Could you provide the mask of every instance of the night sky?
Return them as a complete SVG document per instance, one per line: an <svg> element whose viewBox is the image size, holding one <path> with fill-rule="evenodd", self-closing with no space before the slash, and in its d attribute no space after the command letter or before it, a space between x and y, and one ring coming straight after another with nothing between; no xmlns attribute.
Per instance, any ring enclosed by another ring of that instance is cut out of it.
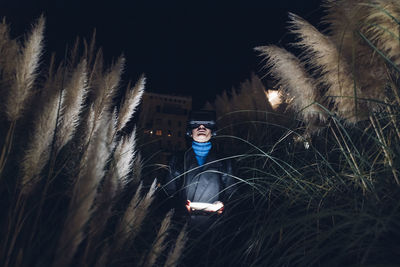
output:
<svg viewBox="0 0 400 267"><path fill-rule="evenodd" d="M46 39L46 51L55 51L61 59L67 45L71 46L77 36L89 39L96 27L97 35L97 45L103 47L107 62L123 53L127 59L127 69L123 80L136 80L141 73L145 73L147 77L146 91L193 96L194 106L199 108L207 100L212 100L218 92L236 87L254 72L261 76L265 74L262 63L262 58L252 49L257 46L273 44L287 47L292 40L286 29L289 11L298 14L316 26L321 16L320 0L238 1L159 1L109 0L114 4L100 4L96 1L56 0L0 0L0 17L6 17L11 26L13 35L20 35L30 29L30 25L41 13L45 14L47 22Z"/></svg>

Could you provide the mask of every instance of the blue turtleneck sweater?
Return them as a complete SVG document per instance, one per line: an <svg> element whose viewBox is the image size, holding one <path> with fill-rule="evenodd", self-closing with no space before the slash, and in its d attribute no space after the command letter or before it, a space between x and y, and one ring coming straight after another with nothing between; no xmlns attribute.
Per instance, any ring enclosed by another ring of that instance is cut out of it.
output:
<svg viewBox="0 0 400 267"><path fill-rule="evenodd" d="M193 141L192 146L193 149L199 166L201 166L205 163L206 159L207 156L212 146L211 142L200 143L200 142Z"/></svg>

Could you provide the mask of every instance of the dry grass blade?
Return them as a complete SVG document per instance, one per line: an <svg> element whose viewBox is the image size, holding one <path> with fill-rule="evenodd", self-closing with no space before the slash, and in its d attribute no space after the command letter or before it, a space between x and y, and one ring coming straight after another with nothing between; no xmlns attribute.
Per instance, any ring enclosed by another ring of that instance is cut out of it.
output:
<svg viewBox="0 0 400 267"><path fill-rule="evenodd" d="M178 265L181 254L182 255L187 239L187 225L185 225L179 234L176 240L176 242L174 246L170 251L164 266L167 267L174 267Z"/></svg>
<svg viewBox="0 0 400 267"><path fill-rule="evenodd" d="M85 97L87 90L86 85L87 81L86 62L84 59L77 67L73 72L69 82L63 92L63 101L61 107L61 116L59 121L56 144L56 147L58 151L70 140L75 132L77 126L79 121L79 116L84 104Z"/></svg>
<svg viewBox="0 0 400 267"><path fill-rule="evenodd" d="M360 106L357 99L362 97L359 86L355 82L351 69L348 64L338 51L336 45L326 36L322 34L313 26L298 16L291 13L291 31L300 37L296 44L298 47L305 49L308 61L311 65L320 70L321 74L320 83L329 86L327 95L331 97L336 107L339 114L349 122L354 123L360 119Z"/></svg>
<svg viewBox="0 0 400 267"><path fill-rule="evenodd" d="M165 217L162 222L156 238L148 255L144 264L144 266L149 267L154 266L158 257L159 257L161 253L165 250L166 246L165 242L171 222L172 216L174 212L172 209L171 211L169 211Z"/></svg>
<svg viewBox="0 0 400 267"><path fill-rule="evenodd" d="M279 86L282 86L293 99L291 103L293 108L299 113L303 120L308 121L312 120L317 117L321 120L325 119L324 113L313 103L318 101L318 92L314 81L308 74L299 59L284 49L274 46L266 46L255 48L263 55L267 57L267 65L270 69L269 72L278 79Z"/></svg>
<svg viewBox="0 0 400 267"><path fill-rule="evenodd" d="M27 100L31 94L31 90L37 75L37 70L42 52L43 35L45 22L44 17L40 17L37 23L28 37L24 47L16 59L15 76L12 86L10 89L9 94L6 100L6 113L10 121L16 121L21 116Z"/></svg>
<svg viewBox="0 0 400 267"><path fill-rule="evenodd" d="M120 110L119 115L120 113L119 118L117 126L117 131L119 131L123 128L124 128L127 123L132 117L135 111L139 104L141 99L144 92L145 81L145 77L143 74L139 79L139 80L132 89L128 87L128 89L125 96L125 99Z"/></svg>
<svg viewBox="0 0 400 267"><path fill-rule="evenodd" d="M101 121L100 126L96 132L93 139L89 144L88 151L81 163L81 170L74 186L72 198L70 204L69 210L59 242L55 259L54 266L68 266L79 245L84 237L84 227L88 221L92 213L92 207L98 186L104 174L104 169L110 154L110 149L107 138L108 130L110 127L110 121L109 116L104 116Z"/></svg>

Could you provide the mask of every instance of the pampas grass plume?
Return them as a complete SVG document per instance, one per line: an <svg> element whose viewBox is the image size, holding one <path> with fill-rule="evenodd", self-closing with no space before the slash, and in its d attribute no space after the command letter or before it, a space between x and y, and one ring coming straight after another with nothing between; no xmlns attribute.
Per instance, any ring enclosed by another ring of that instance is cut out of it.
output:
<svg viewBox="0 0 400 267"><path fill-rule="evenodd" d="M123 69L124 69L125 59L122 55L113 66L108 70L106 72L98 82L96 87L92 88L95 95L94 101L94 105L96 117L97 120L100 119L104 111L109 111L111 107L113 98L117 88L118 88Z"/></svg>
<svg viewBox="0 0 400 267"><path fill-rule="evenodd" d="M57 149L60 150L72 137L75 132L77 125L79 121L79 116L83 106L87 90L86 86L87 82L86 61L84 59L77 67L73 72L69 82L66 87L63 93L64 94L63 101L61 107L61 116L59 121L56 144Z"/></svg>
<svg viewBox="0 0 400 267"><path fill-rule="evenodd" d="M50 77L45 86L44 97L40 100L45 104L39 112L35 121L33 134L26 150L21 164L22 176L21 186L22 186L22 194L29 194L39 181L40 177L40 173L50 158L50 152L51 144L53 140L56 128L58 112L60 100L60 90L55 86L62 73L62 68L59 68L54 81L52 76Z"/></svg>
<svg viewBox="0 0 400 267"><path fill-rule="evenodd" d="M14 75L16 67L16 57L18 59L19 47L18 43L14 40L10 38L9 28L4 18L0 26L0 71L2 80L0 86L0 91L2 99L6 99L10 85L10 84L14 79ZM2 107L4 111L6 107Z"/></svg>
<svg viewBox="0 0 400 267"><path fill-rule="evenodd" d="M168 255L167 259L164 265L166 267L174 267L178 265L180 257L182 254L186 243L188 238L187 235L187 223L180 232L177 238L174 246L170 251Z"/></svg>
<svg viewBox="0 0 400 267"><path fill-rule="evenodd" d="M136 139L135 141L136 131L136 127L129 137L123 137L117 146L114 155L114 163L116 167L112 168L115 179L118 183L120 190L124 188L128 182L128 176L132 169L134 161L135 151Z"/></svg>
<svg viewBox="0 0 400 267"><path fill-rule="evenodd" d="M128 239L129 234L131 230L133 227L133 222L135 214L135 211L140 201L141 192L143 185L141 181L136 191L134 196L131 200L125 212L123 217L119 223L117 233L119 233L119 237L117 240L118 247L121 247Z"/></svg>
<svg viewBox="0 0 400 267"><path fill-rule="evenodd" d="M162 222L156 238L148 255L144 264L145 267L150 267L154 266L158 257L159 257L163 250L165 250L166 246L165 242L171 222L172 216L174 212L174 210L170 210L165 217Z"/></svg>
<svg viewBox="0 0 400 267"><path fill-rule="evenodd" d="M34 27L31 33L28 37L24 47L16 59L15 74L15 78L6 101L6 113L10 121L16 121L21 116L27 100L31 94L31 90L37 75L37 70L42 52L43 44L43 35L45 23L44 17L42 15Z"/></svg>
<svg viewBox="0 0 400 267"><path fill-rule="evenodd" d="M336 45L326 36L320 33L316 28L300 17L294 14L290 14L291 24L291 32L298 35L300 39L295 44L301 48L305 49L308 61L315 67L321 71L320 81L321 83L329 86L327 95L333 97L332 100L337 108L337 112L350 123L354 123L359 119L357 114L358 104L357 98L362 97L359 85L355 84L353 75L348 64L338 51Z"/></svg>
<svg viewBox="0 0 400 267"><path fill-rule="evenodd" d="M399 42L400 34L400 4L398 1L388 0L376 0L372 1L366 1L365 4L369 6L365 25L363 28L367 37L376 45L378 49L384 52L396 65L400 67L400 40Z"/></svg>
<svg viewBox="0 0 400 267"><path fill-rule="evenodd" d="M313 104L317 99L317 89L314 81L308 74L299 59L284 49L276 46L265 46L263 47L258 47L255 49L268 58L267 68L268 66L270 68L269 72L278 79L279 84L293 98L292 102L292 106L306 122L316 117L322 120L325 119L324 115L317 105Z"/></svg>
<svg viewBox="0 0 400 267"><path fill-rule="evenodd" d="M139 104L141 99L144 92L145 81L145 77L143 74L132 89L128 88L127 93L126 91L125 99L120 110L119 115L120 113L119 118L117 126L117 131L119 131L124 127L134 114L135 110Z"/></svg>
<svg viewBox="0 0 400 267"><path fill-rule="evenodd" d="M136 237L140 230L149 208L154 198L156 189L157 188L156 183L156 178L152 184L148 192L144 198L139 202L140 195L140 191L142 187L142 183L138 188L125 213L121 221L119 228L120 238L119 242L119 246L123 245L127 241L132 241Z"/></svg>

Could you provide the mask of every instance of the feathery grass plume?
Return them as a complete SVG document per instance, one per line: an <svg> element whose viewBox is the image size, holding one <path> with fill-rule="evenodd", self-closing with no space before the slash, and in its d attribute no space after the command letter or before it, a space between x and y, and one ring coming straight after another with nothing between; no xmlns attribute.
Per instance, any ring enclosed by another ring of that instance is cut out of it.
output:
<svg viewBox="0 0 400 267"><path fill-rule="evenodd" d="M144 198L139 202L140 195L140 191L142 184L138 188L125 213L122 219L118 228L118 233L120 233L120 237L118 241L119 246L123 245L127 241L133 241L134 239L140 231L143 222L145 218L149 208L155 196L155 192L157 187L155 178L148 192Z"/></svg>
<svg viewBox="0 0 400 267"><path fill-rule="evenodd" d="M18 55L19 46L16 40L11 39L8 26L4 18L0 26L0 75L1 79L0 88L0 92L2 96L2 99L5 99L7 94L6 89L10 86L10 82L14 77L16 66L16 59Z"/></svg>
<svg viewBox="0 0 400 267"><path fill-rule="evenodd" d="M116 64L115 64L104 74L102 70L103 68L102 52L99 49L91 72L88 79L88 87L91 91L90 99L92 103L89 112L85 118L85 127L83 131L85 131L84 146L89 142L92 137L92 134L97 130L99 122L102 118L104 112L108 112L111 110L111 106L115 90L120 82L121 74L124 65L125 59L121 56Z"/></svg>
<svg viewBox="0 0 400 267"><path fill-rule="evenodd" d="M71 77L63 93L63 99L61 107L61 114L58 127L56 143L56 147L58 151L71 139L75 132L77 125L79 121L79 116L84 104L85 97L87 90L86 86L87 78L86 66L86 62L84 59L77 67L73 72Z"/></svg>
<svg viewBox="0 0 400 267"><path fill-rule="evenodd" d="M218 107L218 110L215 112L218 114L226 114L230 112L232 108L231 103L226 90L224 90L221 95L217 95L214 102L214 106L217 107Z"/></svg>
<svg viewBox="0 0 400 267"><path fill-rule="evenodd" d="M134 226L133 225L134 216L136 216L135 212L134 212L138 205L140 201L142 188L143 186L143 182L141 182L136 190L135 194L131 200L125 212L123 217L119 223L117 227L117 237L116 244L115 248L119 249L120 248L126 243L129 238L128 237L131 230Z"/></svg>
<svg viewBox="0 0 400 267"><path fill-rule="evenodd" d="M60 99L61 90L58 87L61 81L64 69L60 66L56 72L55 77L51 77L52 69L50 69L50 73L45 85L43 95L40 101L44 104L38 112L35 120L33 134L24 155L21 165L22 176L21 185L23 194L29 194L39 181L40 177L40 173L50 158L50 151L56 128L58 111L60 102L62 102L62 94Z"/></svg>
<svg viewBox="0 0 400 267"><path fill-rule="evenodd" d="M128 85L128 89L126 92L125 98L119 113L119 118L117 126L117 131L119 131L124 128L127 123L132 117L136 109L139 104L141 99L144 92L145 81L145 77L146 76L142 75L141 76L133 88L129 88L131 86L129 85Z"/></svg>
<svg viewBox="0 0 400 267"><path fill-rule="evenodd" d="M327 25L330 38L337 46L338 50L342 57L343 57L350 62L352 60L354 48L357 51L361 46L363 42L355 33L360 29L360 24L365 17L366 6L360 5L360 0L324 0L322 5L326 11L326 13L321 21Z"/></svg>
<svg viewBox="0 0 400 267"><path fill-rule="evenodd" d="M122 55L112 67L108 70L106 72L100 79L97 79L96 84L93 88L94 98L94 108L95 112L96 120L100 119L104 111L108 111L111 107L112 102L115 92L119 85L121 77L122 72L124 68L125 59Z"/></svg>
<svg viewBox="0 0 400 267"><path fill-rule="evenodd" d="M365 1L368 8L367 16L361 30L370 41L392 61L400 68L400 4L398 1L388 0L374 0L372 1Z"/></svg>
<svg viewBox="0 0 400 267"><path fill-rule="evenodd" d="M321 74L319 79L320 83L329 86L327 95L331 97L339 114L349 122L354 123L360 120L360 115L361 107L358 98L363 97L358 84L356 84L350 67L345 59L339 53L335 44L326 36L320 33L316 28L300 17L294 14L290 14L291 26L291 32L299 36L299 40L295 43L299 47L305 49L308 62L321 71Z"/></svg>
<svg viewBox="0 0 400 267"><path fill-rule="evenodd" d="M250 79L241 85L241 89L245 91L246 89L251 92L251 95L253 95L252 99L256 110L263 110L272 111L272 109L265 94L265 88L258 76L253 73L252 72Z"/></svg>
<svg viewBox="0 0 400 267"><path fill-rule="evenodd" d="M188 238L187 235L187 223L180 232L177 238L174 246L170 251L168 255L167 259L164 265L166 267L174 267L178 265L181 256Z"/></svg>
<svg viewBox="0 0 400 267"><path fill-rule="evenodd" d="M22 114L26 102L31 94L31 90L37 75L37 70L42 52L43 33L44 31L45 20L43 16L41 16L28 37L22 50L16 58L15 75L13 83L6 100L6 113L10 121L16 121Z"/></svg>
<svg viewBox="0 0 400 267"><path fill-rule="evenodd" d="M129 137L123 137L119 143L114 153L114 160L113 160L110 172L112 173L113 178L117 183L118 191L122 190L127 185L128 181L128 176L132 169L134 162L135 151L136 141L135 136L136 138L136 127Z"/></svg>
<svg viewBox="0 0 400 267"><path fill-rule="evenodd" d="M113 127L113 123L110 119L110 115L107 113L103 117L97 130L94 135L93 140L89 143L88 152L82 160L81 165L81 169L77 179L75 182L69 207L68 213L59 241L53 266L68 266L78 247L84 237L84 228L88 221L93 211L92 206L97 190L101 180L104 175L104 169L110 154L110 149L108 139L109 129Z"/></svg>
<svg viewBox="0 0 400 267"><path fill-rule="evenodd" d="M293 99L291 105L297 111L304 121L308 122L318 117L321 120L325 120L325 115L319 107L313 103L319 101L317 88L314 80L309 76L300 60L292 54L284 49L274 46L262 46L255 49L268 58L267 66L271 69L269 71L271 75L277 78L280 86L282 86Z"/></svg>
<svg viewBox="0 0 400 267"><path fill-rule="evenodd" d="M161 224L160 228L158 232L155 240L146 258L145 262L142 266L150 267L154 266L158 257L159 257L161 253L165 250L166 246L165 242L171 222L172 216L174 212L174 210L170 210L166 215Z"/></svg>
<svg viewBox="0 0 400 267"><path fill-rule="evenodd" d="M363 103L367 105L370 110L379 110L383 106L378 104L379 99L383 103L385 94L384 91L386 80L386 66L384 61L371 46L367 44L361 37L359 33L364 32L363 28L370 28L373 23L367 23L367 16L369 12L368 7L364 1L356 0L351 0L345 1L341 0L337 1L328 0L324 2L327 13L323 19L323 22L327 23L330 34L329 37L336 45L339 53L347 62L351 62L353 66L353 78L360 87L364 97L372 101L367 101Z"/></svg>

